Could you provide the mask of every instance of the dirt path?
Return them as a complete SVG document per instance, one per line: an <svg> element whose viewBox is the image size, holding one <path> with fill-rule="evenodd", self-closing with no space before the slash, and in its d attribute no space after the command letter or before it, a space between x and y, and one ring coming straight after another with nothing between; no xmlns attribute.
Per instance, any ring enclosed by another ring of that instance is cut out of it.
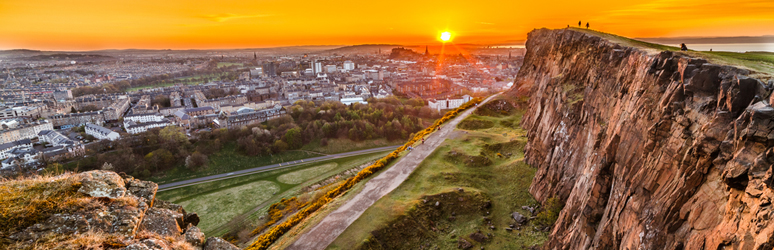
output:
<svg viewBox="0 0 774 250"><path fill-rule="evenodd" d="M457 124L476 109L471 108L445 124L441 126L440 130L428 135L424 144L418 143L415 149L400 159L397 163L366 183L362 191L335 211L326 216L323 220L309 231L299 237L297 241L287 248L294 250L323 250L331 243L350 225L358 218L372 205L379 199L399 186L427 156L435 150L454 130ZM498 95L493 95L485 100L483 104Z"/></svg>

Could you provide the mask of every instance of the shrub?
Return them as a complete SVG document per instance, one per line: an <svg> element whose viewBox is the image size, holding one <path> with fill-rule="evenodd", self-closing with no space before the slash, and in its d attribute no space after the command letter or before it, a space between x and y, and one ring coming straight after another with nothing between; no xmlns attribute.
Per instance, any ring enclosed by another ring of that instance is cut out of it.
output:
<svg viewBox="0 0 774 250"><path fill-rule="evenodd" d="M535 219L535 223L542 226L551 226L555 223L558 218L559 214L563 208L563 203L562 205L557 195L546 200L543 207L542 211L538 213Z"/></svg>

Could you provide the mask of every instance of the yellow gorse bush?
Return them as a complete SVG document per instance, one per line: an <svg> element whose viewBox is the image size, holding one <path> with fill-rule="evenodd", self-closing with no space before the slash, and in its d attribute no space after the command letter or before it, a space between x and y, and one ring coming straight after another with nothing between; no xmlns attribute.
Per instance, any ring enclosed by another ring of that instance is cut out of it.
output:
<svg viewBox="0 0 774 250"><path fill-rule="evenodd" d="M344 192L348 190L358 183L386 166L399 156L400 153L432 132L438 129L441 124L455 117L461 112L481 102L482 98L475 98L453 110L448 112L429 127L423 130L418 132L402 146L374 163L360 171L357 175L351 177L341 184L295 214L284 222L276 226L258 237L255 242L248 247L247 250L261 250L266 249L280 237L311 214Z"/></svg>

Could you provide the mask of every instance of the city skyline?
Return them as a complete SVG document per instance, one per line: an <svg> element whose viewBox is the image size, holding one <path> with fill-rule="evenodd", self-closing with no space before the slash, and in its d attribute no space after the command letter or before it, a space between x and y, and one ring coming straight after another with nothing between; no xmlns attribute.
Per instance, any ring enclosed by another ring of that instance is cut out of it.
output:
<svg viewBox="0 0 774 250"><path fill-rule="evenodd" d="M517 1L504 3L496 1L427 1L419 3L404 1L385 3L347 1L334 2L308 1L287 2L273 1L250 2L234 1L217 2L209 1L166 1L162 2L140 1L122 3L84 0L65 2L44 0L22 1L12 0L0 5L0 49L83 50L118 49L218 49L313 45L392 44L421 44L436 43L441 31L453 31L456 43L487 44L502 44L523 41L529 31L535 28L561 28L567 25L576 26L579 20L595 29L631 37L761 36L774 34L768 27L774 26L774 2L761 0L725 1L693 1L659 0L630 3L604 0L590 1L556 1L547 8L542 2ZM734 6L735 11L728 11L728 6Z"/></svg>

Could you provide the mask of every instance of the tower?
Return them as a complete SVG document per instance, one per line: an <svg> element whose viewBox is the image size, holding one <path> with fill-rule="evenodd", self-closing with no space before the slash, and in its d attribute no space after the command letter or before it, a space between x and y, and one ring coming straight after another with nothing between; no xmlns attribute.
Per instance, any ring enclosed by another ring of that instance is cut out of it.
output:
<svg viewBox="0 0 774 250"><path fill-rule="evenodd" d="M428 46L426 45L425 57L426 56L430 55L429 54Z"/></svg>

